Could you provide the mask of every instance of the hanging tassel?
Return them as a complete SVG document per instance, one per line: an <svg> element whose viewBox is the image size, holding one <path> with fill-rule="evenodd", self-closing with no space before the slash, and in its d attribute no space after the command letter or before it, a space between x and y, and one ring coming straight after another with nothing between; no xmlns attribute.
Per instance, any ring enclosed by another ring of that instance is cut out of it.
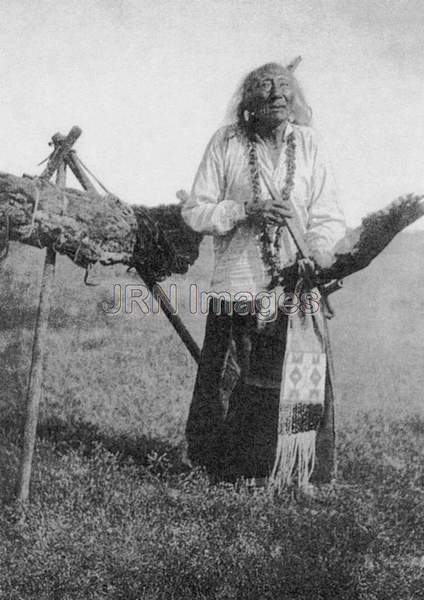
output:
<svg viewBox="0 0 424 600"><path fill-rule="evenodd" d="M269 488L276 489L279 493L284 489L292 485L297 471L297 484L300 489L305 489L308 487L310 478L314 469L316 456L316 430L309 430L311 431L293 434L280 434L278 438L275 463L269 481Z"/></svg>

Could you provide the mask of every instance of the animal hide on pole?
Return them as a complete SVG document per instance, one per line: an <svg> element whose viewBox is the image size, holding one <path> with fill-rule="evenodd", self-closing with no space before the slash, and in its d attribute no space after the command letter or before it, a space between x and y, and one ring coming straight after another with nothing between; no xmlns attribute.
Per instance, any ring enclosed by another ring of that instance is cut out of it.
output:
<svg viewBox="0 0 424 600"><path fill-rule="evenodd" d="M137 205L132 206L111 195L101 196L97 194L68 188L64 190L44 178L24 176L20 177L0 172L0 232L7 229L9 239L22 242L39 248L52 247L57 253L67 255L79 266L86 267L97 262L104 265L119 263L133 267L147 274L153 281L160 281L175 273L184 273L197 258L202 236L190 230L181 217L181 203L149 208ZM323 283L342 278L366 267L387 245L395 235L424 215L424 202L422 196L410 194L396 200L383 209L365 217L359 227L350 231L339 245L335 263L320 274Z"/></svg>

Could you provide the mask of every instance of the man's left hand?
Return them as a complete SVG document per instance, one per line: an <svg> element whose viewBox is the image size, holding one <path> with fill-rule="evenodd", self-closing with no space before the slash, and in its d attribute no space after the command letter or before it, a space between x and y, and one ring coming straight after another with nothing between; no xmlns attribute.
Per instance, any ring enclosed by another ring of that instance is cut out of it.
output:
<svg viewBox="0 0 424 600"><path fill-rule="evenodd" d="M314 279L316 272L316 264L312 258L303 258L298 261L298 270L299 276L303 277L306 280L312 282Z"/></svg>

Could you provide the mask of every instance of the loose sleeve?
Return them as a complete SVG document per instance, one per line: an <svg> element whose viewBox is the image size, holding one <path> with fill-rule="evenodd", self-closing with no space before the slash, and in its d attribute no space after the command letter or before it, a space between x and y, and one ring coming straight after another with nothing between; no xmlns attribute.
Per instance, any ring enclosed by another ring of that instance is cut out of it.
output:
<svg viewBox="0 0 424 600"><path fill-rule="evenodd" d="M313 139L312 144L313 170L312 175L311 200L309 208L309 216L307 230L305 238L313 257L321 267L329 267L334 261L334 252L336 245L345 234L346 228L344 216L337 199L337 190L332 170L322 144L319 140Z"/></svg>
<svg viewBox="0 0 424 600"><path fill-rule="evenodd" d="M225 181L226 177L225 166L225 148L226 144L225 129L220 129L212 138L208 145L196 175L190 196L183 206L182 215L186 223L194 230L202 233L223 235L232 229L237 223L245 218L244 206L232 200L225 200Z"/></svg>

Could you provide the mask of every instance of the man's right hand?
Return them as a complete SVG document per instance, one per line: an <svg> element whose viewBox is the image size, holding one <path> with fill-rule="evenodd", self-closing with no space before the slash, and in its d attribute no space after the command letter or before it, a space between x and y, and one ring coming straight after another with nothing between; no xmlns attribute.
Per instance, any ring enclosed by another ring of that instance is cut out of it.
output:
<svg viewBox="0 0 424 600"><path fill-rule="evenodd" d="M271 224L276 226L284 224L284 221L293 217L293 212L290 206L286 203L275 203L271 200L264 203L263 215L267 223Z"/></svg>
<svg viewBox="0 0 424 600"><path fill-rule="evenodd" d="M259 222L265 221L265 223L276 226L283 225L285 220L293 217L292 209L287 204L275 203L270 199L266 201L252 205L246 204L246 214L252 219Z"/></svg>

